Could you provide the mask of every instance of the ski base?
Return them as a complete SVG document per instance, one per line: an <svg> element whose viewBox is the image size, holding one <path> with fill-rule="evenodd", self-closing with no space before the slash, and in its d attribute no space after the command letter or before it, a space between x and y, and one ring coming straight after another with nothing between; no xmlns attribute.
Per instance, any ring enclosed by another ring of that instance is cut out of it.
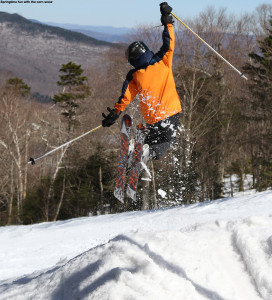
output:
<svg viewBox="0 0 272 300"><path fill-rule="evenodd" d="M120 202L124 203L124 202L126 175L128 175L128 180L126 192L127 196L131 198L134 201L136 201L138 181L139 181L139 176L142 170L145 170L149 178L143 178L143 180L148 180L150 181L152 177L146 165L147 159L142 160L143 150L145 154L148 149L148 144L146 149L144 148L145 132L145 128L142 123L136 127L134 140L129 141L131 132L132 122L130 115L124 115L122 120L121 131L121 144L120 157L114 191L114 195ZM133 151L132 156L128 157L130 151ZM130 166L128 169L128 163Z"/></svg>
<svg viewBox="0 0 272 300"><path fill-rule="evenodd" d="M129 197L134 201L136 201L136 194L139 177L140 173L141 165L141 159L143 151L143 147L145 136L145 128L143 124L139 124L136 128L135 137L134 150L133 157L133 161L131 169L129 175L127 190L126 192L128 197Z"/></svg>
<svg viewBox="0 0 272 300"><path fill-rule="evenodd" d="M129 144L129 140L131 131L132 124L132 120L130 116L126 114L127 115L124 115L122 119L121 132L121 145L120 156L117 173L116 182L114 190L114 195L120 202L124 203L125 178L128 159Z"/></svg>

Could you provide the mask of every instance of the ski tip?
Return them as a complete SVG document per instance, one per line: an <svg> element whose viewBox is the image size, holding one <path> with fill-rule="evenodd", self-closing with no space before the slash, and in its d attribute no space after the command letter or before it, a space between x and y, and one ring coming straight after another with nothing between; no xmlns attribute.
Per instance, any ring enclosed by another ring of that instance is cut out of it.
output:
<svg viewBox="0 0 272 300"><path fill-rule="evenodd" d="M124 199L116 197L116 199L120 201L123 205L124 203Z"/></svg>
<svg viewBox="0 0 272 300"><path fill-rule="evenodd" d="M130 197L135 203L136 199L136 191L130 188L130 186L128 186L127 189L126 193L128 197Z"/></svg>
<svg viewBox="0 0 272 300"><path fill-rule="evenodd" d="M122 203L124 204L124 192L118 188L115 188L114 192L114 196Z"/></svg>
<svg viewBox="0 0 272 300"><path fill-rule="evenodd" d="M125 122L126 126L131 126L132 124L132 117L131 119L130 115L126 114L123 116L123 122Z"/></svg>

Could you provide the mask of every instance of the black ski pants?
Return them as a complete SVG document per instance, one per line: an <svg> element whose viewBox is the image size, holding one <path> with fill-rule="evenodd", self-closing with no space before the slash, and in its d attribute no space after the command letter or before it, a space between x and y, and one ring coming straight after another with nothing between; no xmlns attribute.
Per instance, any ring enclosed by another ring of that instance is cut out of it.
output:
<svg viewBox="0 0 272 300"><path fill-rule="evenodd" d="M153 124L146 124L146 128L147 132L145 140L145 144L149 145L150 152L152 159L160 159L166 152L174 143L176 138L176 133L180 117L180 113L179 113L160 121Z"/></svg>

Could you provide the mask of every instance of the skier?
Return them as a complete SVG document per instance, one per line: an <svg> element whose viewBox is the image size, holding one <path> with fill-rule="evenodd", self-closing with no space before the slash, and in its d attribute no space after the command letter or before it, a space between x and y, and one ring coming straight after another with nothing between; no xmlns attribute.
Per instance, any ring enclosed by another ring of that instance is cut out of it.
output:
<svg viewBox="0 0 272 300"><path fill-rule="evenodd" d="M161 22L164 27L162 36L163 44L159 51L155 55L143 41L136 41L129 45L126 51L126 55L127 61L135 68L129 71L123 84L121 95L113 110L108 107L109 115L101 114L104 118L102 122L102 127L108 127L114 124L122 112L138 93L140 98L140 108L142 115L146 122L146 132L145 145L144 149L149 149L143 152L145 164L149 158L156 159L160 159L171 146L175 140L175 137L181 110L182 110L179 97L177 93L172 70L172 63L175 40L173 26L173 19L171 13L172 9L167 2L160 3Z"/></svg>

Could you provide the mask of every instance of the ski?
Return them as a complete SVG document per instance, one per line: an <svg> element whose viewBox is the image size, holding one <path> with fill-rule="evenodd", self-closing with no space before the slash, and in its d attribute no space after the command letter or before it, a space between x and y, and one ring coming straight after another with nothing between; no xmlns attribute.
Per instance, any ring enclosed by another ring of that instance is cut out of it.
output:
<svg viewBox="0 0 272 300"><path fill-rule="evenodd" d="M139 124L136 128L135 137L134 150L132 163L129 175L127 190L126 192L129 197L133 199L133 201L136 201L136 194L139 177L140 172L141 168L141 158L143 150L143 146L145 137L145 128L143 124Z"/></svg>
<svg viewBox="0 0 272 300"><path fill-rule="evenodd" d="M114 190L114 195L117 199L123 203L124 203L124 194L126 175L126 171L128 159L129 144L129 140L131 131L132 124L132 120L130 116L126 114L127 115L124 115L122 119L121 130L121 139L120 158L117 173L116 182Z"/></svg>

